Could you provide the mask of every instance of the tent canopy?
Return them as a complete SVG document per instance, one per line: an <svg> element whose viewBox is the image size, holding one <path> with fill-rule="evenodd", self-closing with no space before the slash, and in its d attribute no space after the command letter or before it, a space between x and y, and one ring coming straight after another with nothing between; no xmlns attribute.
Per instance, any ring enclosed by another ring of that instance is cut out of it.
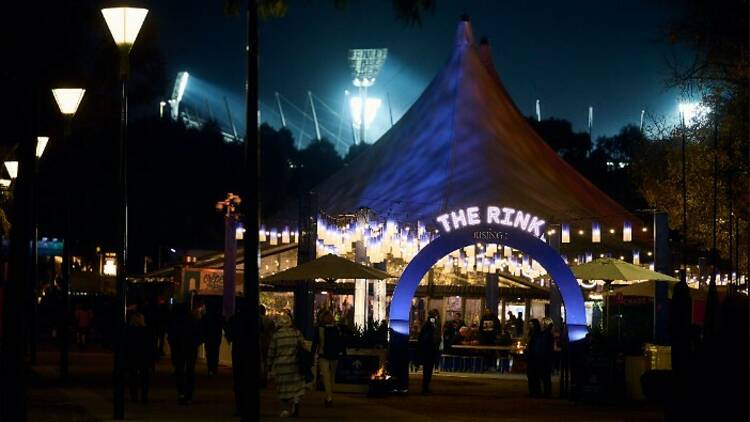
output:
<svg viewBox="0 0 750 422"><path fill-rule="evenodd" d="M680 281L673 277L616 259L610 258L600 258L587 263L582 264L570 267L576 278L587 280L629 281L658 280L675 282Z"/></svg>
<svg viewBox="0 0 750 422"><path fill-rule="evenodd" d="M627 286L615 288L613 291L606 294L611 296L621 294L624 296L637 296L654 298L655 296L656 286L657 282L666 282L668 285L667 291L669 295L667 297L671 299L673 290L678 281L659 281L651 280L646 282L635 283ZM707 291L691 288L690 293L692 298L695 299L705 300Z"/></svg>
<svg viewBox="0 0 750 422"><path fill-rule="evenodd" d="M286 281L316 279L323 279L328 281L332 281L340 279L374 279L381 280L395 277L385 272L369 267L364 266L332 254L328 254L309 262L297 266L264 278L260 281L263 283L268 283L280 281Z"/></svg>
<svg viewBox="0 0 750 422"><path fill-rule="evenodd" d="M317 188L320 209L333 214L351 212L365 206L380 215L404 221L429 220L446 211L465 207L496 204L531 212L551 222L582 220L594 220L620 225L623 220L636 221L634 217L578 173L552 150L535 132L513 102L495 72L488 45L475 46L470 22L462 21L458 26L453 52L447 63L404 116L368 150L346 167L332 176Z"/></svg>

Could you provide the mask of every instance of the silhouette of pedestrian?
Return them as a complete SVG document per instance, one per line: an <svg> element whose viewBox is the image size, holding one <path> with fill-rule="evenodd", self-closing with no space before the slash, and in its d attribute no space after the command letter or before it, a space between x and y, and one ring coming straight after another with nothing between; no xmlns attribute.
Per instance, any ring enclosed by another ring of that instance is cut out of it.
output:
<svg viewBox="0 0 750 422"><path fill-rule="evenodd" d="M316 327L311 350L318 358L319 366L323 381L326 397L324 404L325 407L331 407L333 402L332 393L332 386L338 361L345 353L345 348L339 327L335 324L334 318L330 311L326 310L322 310L318 316L318 327Z"/></svg>
<svg viewBox="0 0 750 422"><path fill-rule="evenodd" d="M440 325L438 319L439 313L437 309L434 309L429 312L429 316L423 325L419 335L417 346L417 355L423 368L422 394L430 394L430 385L435 362L438 358L439 348L441 338Z"/></svg>
<svg viewBox="0 0 750 422"><path fill-rule="evenodd" d="M209 377L215 375L218 371L219 355L224 322L221 310L218 306L207 306L205 314L202 319L202 323L205 337L205 348L207 368Z"/></svg>
<svg viewBox="0 0 750 422"><path fill-rule="evenodd" d="M143 314L137 311L130 316L129 324L126 329L126 359L131 400L137 403L140 395L140 401L144 403L148 402L149 380L149 371L153 367L156 349L155 346L155 338L153 334L153 330L145 324L145 319Z"/></svg>
<svg viewBox="0 0 750 422"><path fill-rule="evenodd" d="M192 401L195 384L195 365L197 357L198 348L201 343L200 322L196 314L190 312L185 304L178 304L175 309L168 333L168 339L172 355L172 361L174 365L179 404L188 406Z"/></svg>
<svg viewBox="0 0 750 422"><path fill-rule="evenodd" d="M225 335L227 340L231 345L233 384L235 399L236 415L245 415L244 402L244 393L246 386L246 379L244 375L248 367L247 357L250 349L245 343L244 304L240 303L235 312L228 320L225 331Z"/></svg>
<svg viewBox="0 0 750 422"><path fill-rule="evenodd" d="M539 362L539 375L542 387L542 397L550 397L552 392L551 389L551 378L554 354L554 336L552 332L553 324L551 320L547 321L543 330L540 335L540 356L538 356Z"/></svg>
<svg viewBox="0 0 750 422"><path fill-rule="evenodd" d="M526 348L527 370L527 378L530 397L538 397L541 393L540 385L541 381L541 367L543 363L544 348L540 323L536 318L529 321L530 327Z"/></svg>

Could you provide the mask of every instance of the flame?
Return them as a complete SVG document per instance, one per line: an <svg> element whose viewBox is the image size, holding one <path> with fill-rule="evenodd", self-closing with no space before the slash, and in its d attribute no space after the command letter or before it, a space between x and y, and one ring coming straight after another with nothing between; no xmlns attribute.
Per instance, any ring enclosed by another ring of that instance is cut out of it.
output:
<svg viewBox="0 0 750 422"><path fill-rule="evenodd" d="M391 378L390 377L386 375L385 368L386 367L381 367L378 371L373 374L372 375L370 379L372 380L385 379Z"/></svg>

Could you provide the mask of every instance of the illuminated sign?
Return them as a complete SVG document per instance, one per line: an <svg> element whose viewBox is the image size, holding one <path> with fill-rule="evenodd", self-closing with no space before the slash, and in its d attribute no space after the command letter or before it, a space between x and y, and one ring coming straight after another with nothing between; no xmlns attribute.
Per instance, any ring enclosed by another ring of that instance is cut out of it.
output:
<svg viewBox="0 0 750 422"><path fill-rule="evenodd" d="M476 226L482 224L489 224L507 226L531 233L538 238L543 237L545 220L526 212L507 207L487 206L482 210L477 205L463 209L461 209L440 215L436 219L442 229L446 233L468 226Z"/></svg>

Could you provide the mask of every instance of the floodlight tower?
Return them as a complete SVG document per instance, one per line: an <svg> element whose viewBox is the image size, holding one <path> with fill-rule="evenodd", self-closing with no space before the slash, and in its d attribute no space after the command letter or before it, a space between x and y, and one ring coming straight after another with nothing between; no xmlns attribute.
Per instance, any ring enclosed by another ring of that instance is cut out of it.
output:
<svg viewBox="0 0 750 422"><path fill-rule="evenodd" d="M178 119L179 115L179 105L182 99L188 82L189 76L188 72L184 71L180 71L177 75L173 89L172 95L168 103L170 106L170 114L174 122Z"/></svg>
<svg viewBox="0 0 750 422"><path fill-rule="evenodd" d="M380 49L350 49L348 58L354 86L358 88L360 99L358 110L360 118L359 123L360 135L358 143L363 143L365 140L368 112L367 89L375 83L375 79L385 62L387 55L387 48ZM354 111L358 107L352 107Z"/></svg>

